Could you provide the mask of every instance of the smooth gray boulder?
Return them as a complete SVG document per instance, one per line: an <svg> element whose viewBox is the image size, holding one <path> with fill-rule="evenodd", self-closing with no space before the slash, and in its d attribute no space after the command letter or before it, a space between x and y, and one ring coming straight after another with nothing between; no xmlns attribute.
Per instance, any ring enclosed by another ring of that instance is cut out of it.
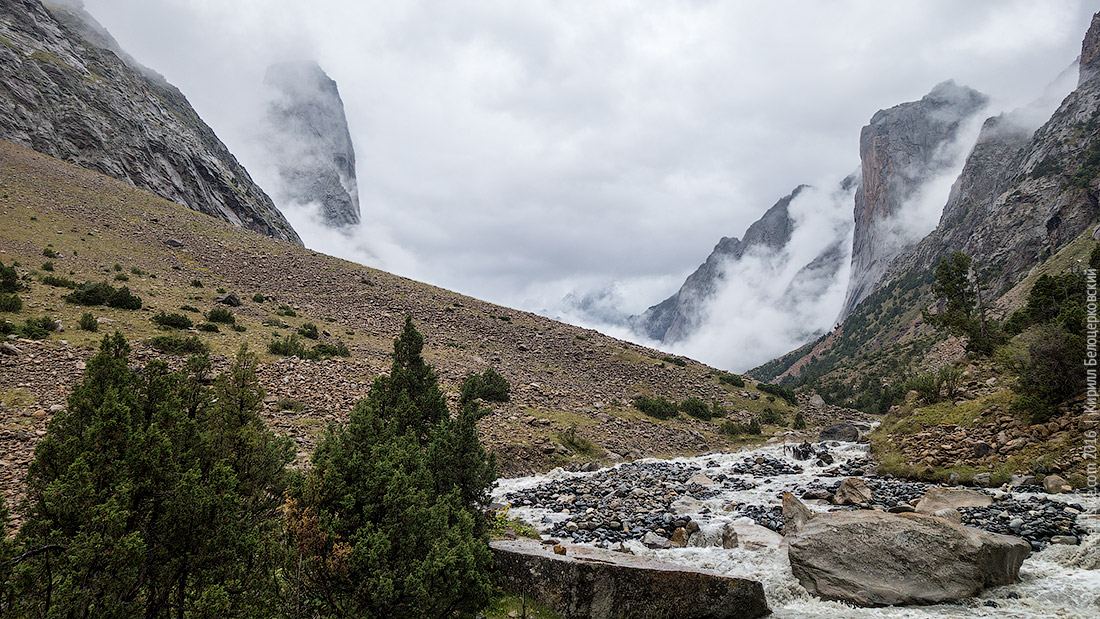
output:
<svg viewBox="0 0 1100 619"><path fill-rule="evenodd" d="M788 554L793 574L810 593L823 599L841 601L861 606L878 606L943 603L974 596L987 587L1009 584L1016 581L1020 566L1030 552L1029 544L1020 538L990 533L923 514L892 514L875 511L818 513L796 533L788 536Z"/></svg>
<svg viewBox="0 0 1100 619"><path fill-rule="evenodd" d="M567 555L557 555L534 539L498 540L491 543L497 584L507 591L527 594L567 619L656 618L675 617L683 619L756 618L769 614L762 584L756 581L731 577L640 557L582 546L569 546Z"/></svg>
<svg viewBox="0 0 1100 619"><path fill-rule="evenodd" d="M782 498L782 513L784 520L785 535L793 534L799 530L813 517L814 513L801 501L790 492L786 492Z"/></svg>
<svg viewBox="0 0 1100 619"><path fill-rule="evenodd" d="M993 503L993 499L990 495L974 490L946 488L937 488L929 489L915 506L915 511L925 514L933 514L938 511L948 509L956 509L962 507L987 507Z"/></svg>
<svg viewBox="0 0 1100 619"><path fill-rule="evenodd" d="M818 442L833 441L839 441L854 442L859 439L859 429L852 423L841 423L833 424L822 429L818 438Z"/></svg>

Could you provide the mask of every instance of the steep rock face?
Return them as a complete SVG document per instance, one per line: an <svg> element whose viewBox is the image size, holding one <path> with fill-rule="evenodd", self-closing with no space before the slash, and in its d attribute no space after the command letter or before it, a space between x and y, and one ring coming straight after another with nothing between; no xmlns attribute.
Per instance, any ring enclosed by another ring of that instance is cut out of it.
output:
<svg viewBox="0 0 1100 619"><path fill-rule="evenodd" d="M0 120L0 137L122 180L190 208L272 237L302 244L295 231L208 126L198 116L183 95L160 76L132 61L97 22L74 2L46 9L38 0L11 0L0 3Z"/></svg>
<svg viewBox="0 0 1100 619"><path fill-rule="evenodd" d="M852 256L852 272L842 317L873 291L884 275L890 261L905 249L904 240L893 229L898 218L905 216L906 202L912 199L928 179L947 170L953 161L946 149L955 139L962 124L985 106L987 98L976 91L948 81L938 85L919 101L906 103L876 113L860 133L860 149L862 180L855 197L855 225Z"/></svg>
<svg viewBox="0 0 1100 619"><path fill-rule="evenodd" d="M1015 124L1012 118L1001 115L986 120L960 175L954 184L937 229L922 240L911 250L902 254L890 264L885 280L891 280L913 268L930 269L943 257L963 247L979 227L990 218L997 202L1012 185L1018 174L1020 164L1031 139L1031 132Z"/></svg>
<svg viewBox="0 0 1100 619"><path fill-rule="evenodd" d="M723 271L727 262L740 259L750 250L756 248L778 250L784 247L790 240L794 223L788 211L789 204L806 186L802 185L780 200L746 230L743 239L723 237L704 262L690 275L677 293L634 318L631 322L636 331L652 339L669 343L683 340L693 334L705 319L704 310L705 303L717 292L724 278Z"/></svg>
<svg viewBox="0 0 1100 619"><path fill-rule="evenodd" d="M270 147L282 184L278 197L292 203L319 202L325 222L333 226L355 225L360 221L359 202L355 169L355 155L342 101L336 83L313 60L272 65L266 72L264 84L274 90L274 96L269 104L266 140Z"/></svg>
<svg viewBox="0 0 1100 619"><path fill-rule="evenodd" d="M942 257L959 250L973 257L983 282L995 293L1003 292L1018 282L1033 267L1077 237L1100 215L1097 199L1100 194L1100 72L1096 65L1100 64L1100 13L1096 14L1083 44L1079 85L1061 104L1049 120L1032 133L1016 124L1012 114L989 119L955 184L938 227L910 252L899 257L890 268L890 274L900 276L911 269L931 269Z"/></svg>
<svg viewBox="0 0 1100 619"><path fill-rule="evenodd" d="M1094 79L1100 72L1100 23L1095 14L1089 29L1086 34L1082 44L1082 50L1080 58L1080 67L1079 86L1087 81Z"/></svg>
<svg viewBox="0 0 1100 619"><path fill-rule="evenodd" d="M844 397L828 390L842 382L849 386L904 380L905 373L925 362L944 363L938 352L920 352L920 339L930 332L924 328L920 310L931 304L932 269L940 258L958 250L971 255L989 306L1009 310L1018 306L1027 293L1016 286L1044 261L1090 231L1100 214L1100 71L1096 71L1100 46L1100 13L1094 16L1082 46L1080 78L1070 81L1078 85L1033 133L1027 129L1040 123L1033 109L988 119L952 190L938 226L915 247L895 258L879 289L849 316L838 331L751 371L752 377L769 381L798 376L833 403L842 402ZM899 438L900 451L913 458L921 441ZM860 406L875 406L873 390L863 389ZM901 363L901 371L887 369Z"/></svg>

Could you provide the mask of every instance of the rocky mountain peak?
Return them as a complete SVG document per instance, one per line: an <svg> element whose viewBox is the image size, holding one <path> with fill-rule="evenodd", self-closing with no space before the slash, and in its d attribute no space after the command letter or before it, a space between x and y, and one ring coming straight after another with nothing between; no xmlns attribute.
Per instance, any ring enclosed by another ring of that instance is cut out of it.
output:
<svg viewBox="0 0 1100 619"><path fill-rule="evenodd" d="M1083 40L1080 62L1080 70L1079 85L1100 75L1100 11L1093 16L1091 24Z"/></svg>
<svg viewBox="0 0 1100 619"><path fill-rule="evenodd" d="M954 142L963 123L979 112L988 101L985 95L949 80L938 84L920 100L901 104L875 113L861 132L860 141L862 179L855 196L855 220L851 279L842 317L873 291L882 278L890 261L908 247L906 239L894 229L899 218L904 217L910 202L929 179L948 170L954 162L949 146Z"/></svg>
<svg viewBox="0 0 1100 619"><path fill-rule="evenodd" d="M728 261L741 259L750 249L758 248L775 251L782 249L790 240L794 224L789 212L790 202L808 187L801 184L788 195L778 201L745 231L742 239L722 237L704 263L691 274L677 293L664 301L647 309L644 313L631 319L631 325L638 332L652 339L667 342L681 341L692 335L705 320L704 306L717 292L724 277L724 269Z"/></svg>
<svg viewBox="0 0 1100 619"><path fill-rule="evenodd" d="M319 203L325 223L334 226L354 225L360 221L354 150L342 100L337 85L315 61L309 60L275 64L268 68L263 82L274 92L268 107L264 139L268 144L282 183L275 193L282 200L296 204Z"/></svg>

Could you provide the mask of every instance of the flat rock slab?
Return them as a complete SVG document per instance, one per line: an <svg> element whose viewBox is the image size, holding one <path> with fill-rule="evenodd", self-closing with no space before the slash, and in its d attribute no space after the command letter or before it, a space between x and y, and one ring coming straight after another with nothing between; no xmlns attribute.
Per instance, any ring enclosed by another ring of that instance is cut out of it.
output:
<svg viewBox="0 0 1100 619"><path fill-rule="evenodd" d="M525 593L569 619L667 618L696 619L742 618L749 619L769 614L762 584L756 581L731 577L637 556L581 546L568 546L566 555L556 555L551 548L534 540L518 539L491 542L498 584L506 590Z"/></svg>
<svg viewBox="0 0 1100 619"><path fill-rule="evenodd" d="M914 507L917 512L925 514L932 514L945 509L956 509L962 507L987 507L993 503L993 498L989 495L975 490L947 488L931 488Z"/></svg>

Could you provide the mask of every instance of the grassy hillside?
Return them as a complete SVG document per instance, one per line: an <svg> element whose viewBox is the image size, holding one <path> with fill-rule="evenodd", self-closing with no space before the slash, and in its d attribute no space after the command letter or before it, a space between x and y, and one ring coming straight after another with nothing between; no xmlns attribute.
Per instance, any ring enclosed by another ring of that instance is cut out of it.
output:
<svg viewBox="0 0 1100 619"><path fill-rule="evenodd" d="M963 342L925 325L919 310L932 304L931 273L912 271L866 299L840 328L817 341L754 370L751 374L762 380L777 380L796 388L815 391L832 403L883 415L882 422L871 435L872 449L880 463L880 471L905 477L947 481L953 473L966 482L979 473L990 473L992 483L1002 483L1015 473L1060 473L1080 485L1084 479L1084 431L1100 421L1100 415L1086 411L1083 397L1063 403L1053 417L1037 422L1018 407L1017 367L1033 335L1026 332L1011 338L990 358L965 355ZM1001 321L1026 303L1031 288L1042 275L1054 276L1086 267L1090 252L1097 246L1092 227L1034 268L1023 280L996 300L991 313ZM957 387L941 401L927 402L915 391L920 378L946 367L958 372Z"/></svg>
<svg viewBox="0 0 1100 619"><path fill-rule="evenodd" d="M327 423L342 419L378 374L387 369L393 341L408 314L426 336L427 354L453 398L465 373L494 367L512 383L512 400L481 423L482 438L500 456L502 473L517 474L594 460L699 453L734 446L739 441L718 433L720 417L708 422L683 415L663 422L644 415L629 404L638 394L680 401L695 397L718 405L742 421L771 407L791 420L794 407L749 385L738 388L722 382L712 368L531 314L501 307L258 235L189 210L119 182L5 142L0 142L0 262L15 269L29 289L19 293L24 305L19 312L0 312L0 319L16 325L48 316L60 321L65 330L40 341L14 340L21 354L0 356L0 483L15 496L36 440L55 407L61 405L104 332L119 330L136 345L138 360L162 358L179 365L185 357L163 354L144 343L157 335L196 336L211 349L218 370L243 342L262 355L261 379L267 391L266 417L275 428L295 438L303 460ZM144 301L140 311L77 306L62 299L71 289L42 283L46 276L127 286ZM318 327L319 342L346 344L352 356L315 361L269 354L268 343L292 334L309 322ZM183 315L200 325L222 291L237 293L243 305L231 308L238 330L217 322L218 332L163 330L151 319L161 312ZM100 321L97 333L81 330L77 325L86 311ZM782 429L765 426L765 437Z"/></svg>

